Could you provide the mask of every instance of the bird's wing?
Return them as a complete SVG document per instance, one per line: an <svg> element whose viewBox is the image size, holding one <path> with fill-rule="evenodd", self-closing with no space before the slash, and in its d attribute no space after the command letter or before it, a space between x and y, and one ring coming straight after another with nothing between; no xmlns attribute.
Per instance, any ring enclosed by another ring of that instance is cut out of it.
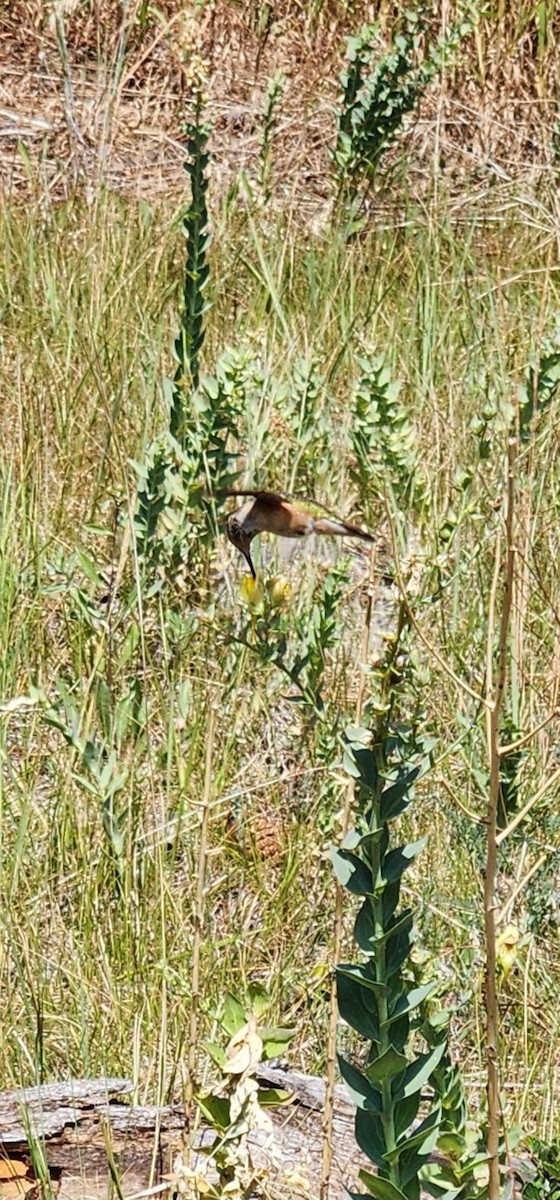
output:
<svg viewBox="0 0 560 1200"><path fill-rule="evenodd" d="M222 496L235 497L253 497L265 503L268 502L276 504L280 502L288 501L288 497L279 493L260 489L241 489L227 488L219 491L218 494Z"/></svg>
<svg viewBox="0 0 560 1200"><path fill-rule="evenodd" d="M242 489L229 488L220 490L219 495L236 497L254 497L264 504L276 505L280 503L289 503L309 509L312 516L314 510L319 510L338 525L344 527L345 531L368 540L375 540L368 532L351 523L346 522L321 503L310 497L303 497L293 493L289 494L282 494L262 489ZM323 532L319 528L317 532Z"/></svg>
<svg viewBox="0 0 560 1200"><path fill-rule="evenodd" d="M334 517L333 513L321 503L310 497L306 497L293 493L287 494L283 494L263 489L241 489L227 488L219 491L218 494L223 496L242 497L254 497L265 504L268 502L272 504L285 503L291 503L312 509L317 509L326 514Z"/></svg>

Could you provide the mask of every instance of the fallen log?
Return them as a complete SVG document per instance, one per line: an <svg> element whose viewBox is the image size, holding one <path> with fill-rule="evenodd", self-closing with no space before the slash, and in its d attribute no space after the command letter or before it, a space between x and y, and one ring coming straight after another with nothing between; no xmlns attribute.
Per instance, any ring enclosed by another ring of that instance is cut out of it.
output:
<svg viewBox="0 0 560 1200"><path fill-rule="evenodd" d="M181 1105L139 1106L126 1101L134 1087L130 1079L104 1078L89 1080L77 1080L0 1093L0 1148L8 1162L31 1163L30 1144L40 1144L54 1185L65 1200L105 1200L110 1190L110 1161L115 1163L124 1197L173 1190L173 1183L162 1178L173 1173L174 1158L182 1146L185 1130L184 1110ZM263 1066L259 1070L259 1083L291 1092L291 1104L270 1111L273 1127L273 1137L258 1129L248 1137L252 1160L266 1178L267 1195L282 1198L317 1195L321 1171L323 1080L302 1074ZM355 1185L359 1164L353 1133L353 1109L343 1087L337 1087L336 1098L332 1200L345 1196L344 1183ZM208 1160L195 1150L212 1145L214 1131L202 1123L195 1133L192 1167ZM11 1195L25 1195L24 1185ZM292 1181L296 1179L300 1180L296 1190Z"/></svg>

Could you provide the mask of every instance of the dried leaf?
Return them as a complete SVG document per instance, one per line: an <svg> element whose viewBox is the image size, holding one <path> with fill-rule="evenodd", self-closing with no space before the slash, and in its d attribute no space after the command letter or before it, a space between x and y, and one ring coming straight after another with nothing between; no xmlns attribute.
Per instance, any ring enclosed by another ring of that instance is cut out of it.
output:
<svg viewBox="0 0 560 1200"><path fill-rule="evenodd" d="M0 1194L3 1200L20 1200L21 1197L25 1197L28 1192L36 1186L36 1181L33 1176L31 1165L20 1159L3 1157L0 1161Z"/></svg>

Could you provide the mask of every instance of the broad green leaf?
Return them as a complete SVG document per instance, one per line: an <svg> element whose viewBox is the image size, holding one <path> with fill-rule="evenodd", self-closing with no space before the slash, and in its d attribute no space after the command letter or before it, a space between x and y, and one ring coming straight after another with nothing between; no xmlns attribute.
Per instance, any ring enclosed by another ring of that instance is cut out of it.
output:
<svg viewBox="0 0 560 1200"><path fill-rule="evenodd" d="M238 1032L247 1021L247 1015L241 1003L228 991L225 998L223 1014L220 1018L220 1023L226 1032L231 1036Z"/></svg>
<svg viewBox="0 0 560 1200"><path fill-rule="evenodd" d="M407 1200L420 1200L420 1190L419 1171L424 1160L419 1160L408 1183L403 1183L403 1190Z"/></svg>
<svg viewBox="0 0 560 1200"><path fill-rule="evenodd" d="M347 851L332 847L330 853L336 875L343 886L353 894L365 896L372 894L372 883L371 872L361 859Z"/></svg>
<svg viewBox="0 0 560 1200"><path fill-rule="evenodd" d="M508 1125L507 1142L507 1148L510 1153L518 1148L520 1143L524 1138L524 1132L523 1127L518 1123ZM555 1180L560 1180L560 1145L557 1140L554 1144L555 1148L554 1156L554 1176ZM550 1171L552 1167L552 1162L549 1156L548 1165Z"/></svg>
<svg viewBox="0 0 560 1200"><path fill-rule="evenodd" d="M406 789L401 796L392 796L381 803L380 812L380 820L387 822L394 820L405 812L409 805L413 801L413 797Z"/></svg>
<svg viewBox="0 0 560 1200"><path fill-rule="evenodd" d="M404 1098L418 1092L428 1080L432 1072L441 1060L446 1048L446 1043L444 1042L432 1051L421 1055L407 1067L404 1080L398 1098Z"/></svg>
<svg viewBox="0 0 560 1200"><path fill-rule="evenodd" d="M263 1043L263 1057L265 1060L273 1058L283 1053L287 1044L294 1036L296 1032L295 1028L282 1028L266 1027L262 1028L258 1027L257 1032Z"/></svg>
<svg viewBox="0 0 560 1200"><path fill-rule="evenodd" d="M379 1038L379 1022L373 994L370 990L364 987L356 980L342 973L339 973L337 968L336 973L338 1003L341 1017L353 1028L371 1040L378 1042Z"/></svg>
<svg viewBox="0 0 560 1200"><path fill-rule="evenodd" d="M453 1010L449 1008L441 1008L430 1015L427 1019L429 1026L436 1032L446 1030L453 1015Z"/></svg>
<svg viewBox="0 0 560 1200"><path fill-rule="evenodd" d="M342 763L344 771L352 778L357 779L359 778L359 768L355 762L353 754L349 747L345 747L343 754Z"/></svg>
<svg viewBox="0 0 560 1200"><path fill-rule="evenodd" d="M381 1097L379 1092L375 1089L362 1072L351 1064L340 1055L338 1055L338 1062L341 1075L349 1091L352 1101L358 1109L379 1113L381 1109Z"/></svg>
<svg viewBox="0 0 560 1200"><path fill-rule="evenodd" d="M421 1168L421 1183L423 1191L437 1200L455 1200L462 1193L463 1185L457 1185L457 1181L453 1178L446 1166L438 1164L427 1164ZM473 1194L469 1192L469 1198Z"/></svg>
<svg viewBox="0 0 560 1200"><path fill-rule="evenodd" d="M377 944L387 943L390 938L397 932L409 924L413 917L412 910L408 908L403 910L395 916L387 927L384 933L377 940Z"/></svg>
<svg viewBox="0 0 560 1200"><path fill-rule="evenodd" d="M412 943L413 915L411 909L405 909L391 923L381 936L376 936L374 925L373 911L370 901L366 900L359 910L356 919L354 927L354 936L359 947L367 953L371 954L381 945L385 943L387 947L386 956L387 963L391 959L391 972L395 969L393 962L398 950L405 946L404 956L401 962L406 958L409 948Z"/></svg>
<svg viewBox="0 0 560 1200"><path fill-rule="evenodd" d="M441 1119L441 1106L437 1103L431 1113L413 1130L402 1137L396 1149L386 1155L387 1161L392 1162L396 1161L405 1153L416 1148L422 1156L428 1155L436 1145Z"/></svg>
<svg viewBox="0 0 560 1200"><path fill-rule="evenodd" d="M367 898L359 909L354 926L354 937L360 949L367 953L372 954L377 944L377 940L375 934L374 919L371 901Z"/></svg>
<svg viewBox="0 0 560 1200"><path fill-rule="evenodd" d="M209 397L213 400L217 400L219 396L220 392L218 381L213 376L203 375L200 380L200 386Z"/></svg>
<svg viewBox="0 0 560 1200"><path fill-rule="evenodd" d="M398 1100L394 1105L394 1113L395 1133L398 1138L407 1131L416 1117L420 1103L421 1098L420 1093L416 1093L408 1097Z"/></svg>
<svg viewBox="0 0 560 1200"><path fill-rule="evenodd" d="M467 1147L466 1139L459 1134L452 1131L444 1131L439 1134L437 1143L439 1151L453 1158L459 1158L465 1151Z"/></svg>
<svg viewBox="0 0 560 1200"><path fill-rule="evenodd" d="M342 849L353 851L360 845L361 835L355 828L350 830L344 839L342 845Z"/></svg>
<svg viewBox="0 0 560 1200"><path fill-rule="evenodd" d="M398 931L387 940L385 956L386 973L388 978L397 973L407 958L414 942L413 916L409 913L407 921L403 923Z"/></svg>
<svg viewBox="0 0 560 1200"><path fill-rule="evenodd" d="M267 1042L274 1041L280 1044L284 1045L294 1036L297 1031L295 1027L258 1026L257 1030L258 1034L263 1042Z"/></svg>
<svg viewBox="0 0 560 1200"><path fill-rule="evenodd" d="M388 882L399 880L409 865L421 852L427 843L427 837L424 837L417 842L409 844L391 851L386 857L382 869L383 878Z"/></svg>
<svg viewBox="0 0 560 1200"><path fill-rule="evenodd" d="M391 1025L391 1041L394 1046L402 1052L405 1053L410 1033L410 1019L407 1013Z"/></svg>
<svg viewBox="0 0 560 1200"><path fill-rule="evenodd" d="M285 1105L293 1101L293 1093L277 1088L259 1088L257 1094L258 1103L263 1108L271 1108Z"/></svg>
<svg viewBox="0 0 560 1200"><path fill-rule="evenodd" d="M221 1071L227 1060L227 1056L224 1049L217 1043L208 1041L204 1041L202 1044L209 1054L212 1059Z"/></svg>
<svg viewBox="0 0 560 1200"><path fill-rule="evenodd" d="M401 1017L415 1010L434 990L436 986L435 982L430 982L429 984L413 989L406 995L402 996L398 999L394 1009L387 1020L384 1024L384 1029L390 1026ZM439 1057L434 1061L439 1061L442 1051L442 1047L438 1047L437 1050Z"/></svg>
<svg viewBox="0 0 560 1200"><path fill-rule="evenodd" d="M81 568L85 576L98 588L101 584L101 580L98 567L94 561L87 555L78 549L77 555Z"/></svg>
<svg viewBox="0 0 560 1200"><path fill-rule="evenodd" d="M427 1152L419 1152L414 1148L403 1150L399 1163L399 1175L403 1188L407 1194L414 1194L415 1188L419 1182L419 1174L427 1160Z"/></svg>
<svg viewBox="0 0 560 1200"><path fill-rule="evenodd" d="M97 798L99 798L99 788L97 784L92 782L86 778L72 771L71 776L72 780L78 784L82 788Z"/></svg>
<svg viewBox="0 0 560 1200"><path fill-rule="evenodd" d="M481 1197L487 1192L486 1184L484 1180L476 1185L473 1179L473 1169L476 1165L476 1159L468 1159L464 1168L464 1177L468 1179L467 1188L462 1180L462 1172L456 1169L454 1164L441 1160L437 1162L426 1162L421 1168L419 1173L423 1188L430 1194L440 1198L448 1197L452 1200L454 1196L467 1193L469 1200L473 1200L477 1197Z"/></svg>
<svg viewBox="0 0 560 1200"><path fill-rule="evenodd" d="M369 1190L370 1194L378 1200L406 1200L405 1194L394 1184L388 1180L362 1169L359 1173L360 1180Z"/></svg>
<svg viewBox="0 0 560 1200"><path fill-rule="evenodd" d="M360 784L371 792L376 792L378 785L378 773L374 753L368 748L355 745L347 745L344 750L343 759L343 766L346 772L353 778L359 780Z"/></svg>
<svg viewBox="0 0 560 1200"><path fill-rule="evenodd" d="M365 833L361 833L355 829L351 831L344 840L342 847L345 850L354 850L363 845L368 845L369 843L381 840L384 831L381 825L377 830L369 830Z"/></svg>
<svg viewBox="0 0 560 1200"><path fill-rule="evenodd" d="M257 1018L260 1018L270 1006L271 1002L269 994L262 985L253 983L248 986L247 993L251 1008Z"/></svg>
<svg viewBox="0 0 560 1200"><path fill-rule="evenodd" d="M336 968L337 973L343 974L348 978L354 980L378 996L384 996L387 992L387 986L371 978L370 974L372 967L367 964L347 964L341 963Z"/></svg>
<svg viewBox="0 0 560 1200"><path fill-rule="evenodd" d="M225 1098L211 1094L204 1096L196 1095L195 1100L197 1105L205 1118L211 1126L211 1127L223 1134L229 1127L231 1123L229 1101Z"/></svg>
<svg viewBox="0 0 560 1200"><path fill-rule="evenodd" d="M485 1166L488 1161L488 1156L485 1151L481 1151L469 1158L467 1162L462 1166L457 1166L455 1169L456 1173L459 1178L464 1178L471 1174L474 1169Z"/></svg>
<svg viewBox="0 0 560 1200"><path fill-rule="evenodd" d="M393 918L399 903L401 882L399 881L388 883L383 891L382 900L382 911L383 927L386 929Z"/></svg>
<svg viewBox="0 0 560 1200"><path fill-rule="evenodd" d="M367 1078L374 1083L381 1083L402 1073L406 1068L409 1062L406 1056L397 1051L392 1045L381 1056L376 1058L366 1069Z"/></svg>
<svg viewBox="0 0 560 1200"><path fill-rule="evenodd" d="M354 726L348 725L344 731L344 737L351 747L355 745L359 747L371 745L372 740L372 732L369 728L360 726Z"/></svg>
<svg viewBox="0 0 560 1200"><path fill-rule="evenodd" d="M384 789L382 793L380 814L382 821L386 822L401 814L406 809L413 798L413 786L419 775L421 768L419 764L411 770L400 771L396 781Z"/></svg>
<svg viewBox="0 0 560 1200"><path fill-rule="evenodd" d="M386 1169L385 1156L386 1146L380 1117L373 1112L358 1109L355 1118L355 1135L358 1146L379 1169Z"/></svg>
<svg viewBox="0 0 560 1200"><path fill-rule="evenodd" d="M133 459L127 459L128 463L133 469L139 480L147 480L149 472L146 465ZM165 390L165 384L171 381L164 379L162 383L163 390Z"/></svg>

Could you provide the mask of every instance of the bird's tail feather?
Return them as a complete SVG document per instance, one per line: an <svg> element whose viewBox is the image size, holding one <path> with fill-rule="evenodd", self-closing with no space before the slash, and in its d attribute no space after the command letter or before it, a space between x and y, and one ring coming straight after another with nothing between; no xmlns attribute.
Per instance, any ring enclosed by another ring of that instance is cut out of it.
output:
<svg viewBox="0 0 560 1200"><path fill-rule="evenodd" d="M366 531L350 523L342 522L327 518L320 518L314 520L313 527L314 532L321 534L327 534L333 536L354 536L370 542L375 540L373 535Z"/></svg>

